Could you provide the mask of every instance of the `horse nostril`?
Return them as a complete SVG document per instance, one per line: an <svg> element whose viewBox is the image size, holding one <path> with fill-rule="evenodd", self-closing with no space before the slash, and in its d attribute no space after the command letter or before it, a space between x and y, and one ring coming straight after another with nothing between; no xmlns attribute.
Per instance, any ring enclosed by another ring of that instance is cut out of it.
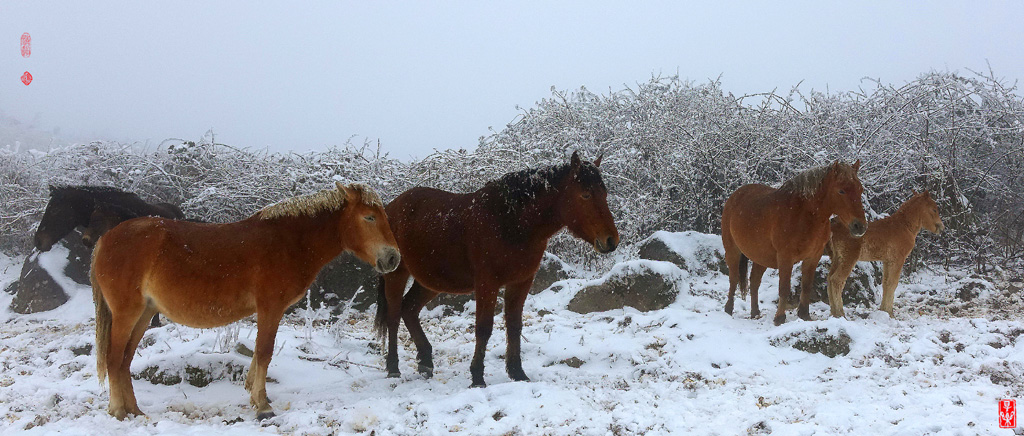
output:
<svg viewBox="0 0 1024 436"><path fill-rule="evenodd" d="M616 249L617 245L613 237L608 237L607 242L608 252L612 252Z"/></svg>

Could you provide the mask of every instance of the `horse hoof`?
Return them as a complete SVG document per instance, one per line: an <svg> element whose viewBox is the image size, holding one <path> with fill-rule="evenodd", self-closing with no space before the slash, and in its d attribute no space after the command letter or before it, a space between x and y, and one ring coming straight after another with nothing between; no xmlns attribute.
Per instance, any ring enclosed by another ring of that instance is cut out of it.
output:
<svg viewBox="0 0 1024 436"><path fill-rule="evenodd" d="M265 412L259 412L256 417L258 421L261 421L272 418L276 415L273 411L267 411Z"/></svg>
<svg viewBox="0 0 1024 436"><path fill-rule="evenodd" d="M774 325L778 326L784 323L786 319L786 315L784 314L779 314L775 316L773 321Z"/></svg>
<svg viewBox="0 0 1024 436"><path fill-rule="evenodd" d="M729 303L727 303L724 310L725 310L725 312L731 316L733 313L733 304Z"/></svg>
<svg viewBox="0 0 1024 436"><path fill-rule="evenodd" d="M811 321L812 319L809 313L809 312L802 311L798 311L798 317L803 320L806 321Z"/></svg>
<svg viewBox="0 0 1024 436"><path fill-rule="evenodd" d="M755 311L751 311L750 316L751 319L756 319L760 318L761 315L759 310Z"/></svg>
<svg viewBox="0 0 1024 436"><path fill-rule="evenodd" d="M531 380L524 374L520 374L518 375L510 376L510 379L517 382L528 382Z"/></svg>
<svg viewBox="0 0 1024 436"><path fill-rule="evenodd" d="M481 381L479 382L473 382L470 386L470 388L484 388L487 386L485 382Z"/></svg>
<svg viewBox="0 0 1024 436"><path fill-rule="evenodd" d="M427 379L432 378L433 374L433 367L431 366L424 365L420 364L418 367L418 370L421 375Z"/></svg>
<svg viewBox="0 0 1024 436"><path fill-rule="evenodd" d="M396 372L390 372L387 374L387 378L400 378L401 375L400 372L394 371Z"/></svg>

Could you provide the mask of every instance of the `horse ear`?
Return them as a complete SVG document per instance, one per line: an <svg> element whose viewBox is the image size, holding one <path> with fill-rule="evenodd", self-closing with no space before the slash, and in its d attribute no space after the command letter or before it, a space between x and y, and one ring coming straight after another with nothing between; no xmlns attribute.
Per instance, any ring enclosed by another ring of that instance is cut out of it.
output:
<svg viewBox="0 0 1024 436"><path fill-rule="evenodd" d="M51 197L54 195L57 190L57 188L56 187L52 185L48 185L49 189L49 193Z"/></svg>
<svg viewBox="0 0 1024 436"><path fill-rule="evenodd" d="M579 156L578 151L574 151L574 152L571 157L571 165L573 169L577 169L579 168L581 164L581 160Z"/></svg>
<svg viewBox="0 0 1024 436"><path fill-rule="evenodd" d="M336 180L336 187L338 191L342 193L342 197L347 200L349 196L349 191L347 187L340 182Z"/></svg>
<svg viewBox="0 0 1024 436"><path fill-rule="evenodd" d="M603 153L598 156L598 157L593 163L596 167L600 167L602 159L603 159Z"/></svg>
<svg viewBox="0 0 1024 436"><path fill-rule="evenodd" d="M853 164L852 168L853 166L854 171L859 171L861 160L859 159Z"/></svg>
<svg viewBox="0 0 1024 436"><path fill-rule="evenodd" d="M918 191L917 193L916 189L912 189L912 195L914 196L918 195Z"/></svg>

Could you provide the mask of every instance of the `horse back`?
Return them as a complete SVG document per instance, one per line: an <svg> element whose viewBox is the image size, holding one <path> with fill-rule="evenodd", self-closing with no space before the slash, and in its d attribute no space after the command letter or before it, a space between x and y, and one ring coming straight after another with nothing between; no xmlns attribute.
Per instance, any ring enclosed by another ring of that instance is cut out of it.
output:
<svg viewBox="0 0 1024 436"><path fill-rule="evenodd" d="M761 184L749 184L741 187L732 194L723 206L722 228L724 238L728 238L751 260L766 267L776 268L780 258L798 260L821 254L831 231L827 221L819 224L814 220L813 211L807 210L806 203L794 194L786 192Z"/></svg>

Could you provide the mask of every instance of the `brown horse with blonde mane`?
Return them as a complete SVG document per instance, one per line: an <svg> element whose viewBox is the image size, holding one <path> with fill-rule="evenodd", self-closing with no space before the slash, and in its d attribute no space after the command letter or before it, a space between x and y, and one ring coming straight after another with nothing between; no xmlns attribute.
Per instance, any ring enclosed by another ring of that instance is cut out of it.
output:
<svg viewBox="0 0 1024 436"><path fill-rule="evenodd" d="M888 217L872 222L867 232L860 238L853 238L843 231L838 223L832 224L833 234L825 253L832 258L828 278L828 294L832 317L844 317L842 293L847 280L857 261L883 261L883 297L879 308L892 317L894 297L904 263L916 244L916 238L919 232L924 229L936 234L940 233L944 228L936 202L927 190L921 193L916 192L894 213Z"/></svg>
<svg viewBox="0 0 1024 436"><path fill-rule="evenodd" d="M120 420L127 415L141 415L131 383L130 364L150 318L158 312L177 323L200 328L222 326L255 313L257 325L255 352L244 384L260 420L274 415L266 394L266 377L280 320L286 308L300 300L321 268L346 249L381 272L393 271L401 260L380 198L371 188L356 184L345 186L338 183L336 188L286 200L267 207L245 220L224 224L195 223L148 217L125 221L100 238L94 250L91 271L96 313L97 369L100 383L109 372L110 401L108 412Z"/></svg>
<svg viewBox="0 0 1024 436"><path fill-rule="evenodd" d="M802 289L798 313L800 319L809 320L809 299L814 279L814 273L831 233L830 217L835 214L843 224L845 231L856 237L863 235L867 226L861 198L863 189L857 176L860 160L852 165L835 162L830 165L809 169L787 181L778 189L759 184L743 185L730 196L723 207L722 224L722 237L729 274L729 291L725 311L731 315L733 311L735 290L738 284L745 299L747 291L747 259L754 263L750 272L751 318L760 317L757 291L766 268L779 269L779 294L778 307L773 321L776 326L785 322L785 313L790 294L790 282L793 266L801 261Z"/></svg>
<svg viewBox="0 0 1024 436"><path fill-rule="evenodd" d="M400 319L404 320L417 349L419 373L428 378L433 376L432 348L423 331L418 316L423 306L440 293L476 294L476 348L470 368L473 388L486 386L484 378L484 356L493 325L498 290L504 286L505 316L507 332L506 371L513 381L529 380L522 368L520 346L523 307L549 239L564 227L577 238L592 244L599 253L613 252L619 242L619 236L607 204L607 191L599 171L600 157L592 163L583 161L574 152L569 164L510 173L472 193L456 194L429 188L414 188L402 194L386 207L392 228L403 255L401 264L395 271L385 275L378 289L377 327L380 334L388 337L386 366L389 377L399 377L397 338ZM403 300L403 292L410 276L415 280Z"/></svg>

